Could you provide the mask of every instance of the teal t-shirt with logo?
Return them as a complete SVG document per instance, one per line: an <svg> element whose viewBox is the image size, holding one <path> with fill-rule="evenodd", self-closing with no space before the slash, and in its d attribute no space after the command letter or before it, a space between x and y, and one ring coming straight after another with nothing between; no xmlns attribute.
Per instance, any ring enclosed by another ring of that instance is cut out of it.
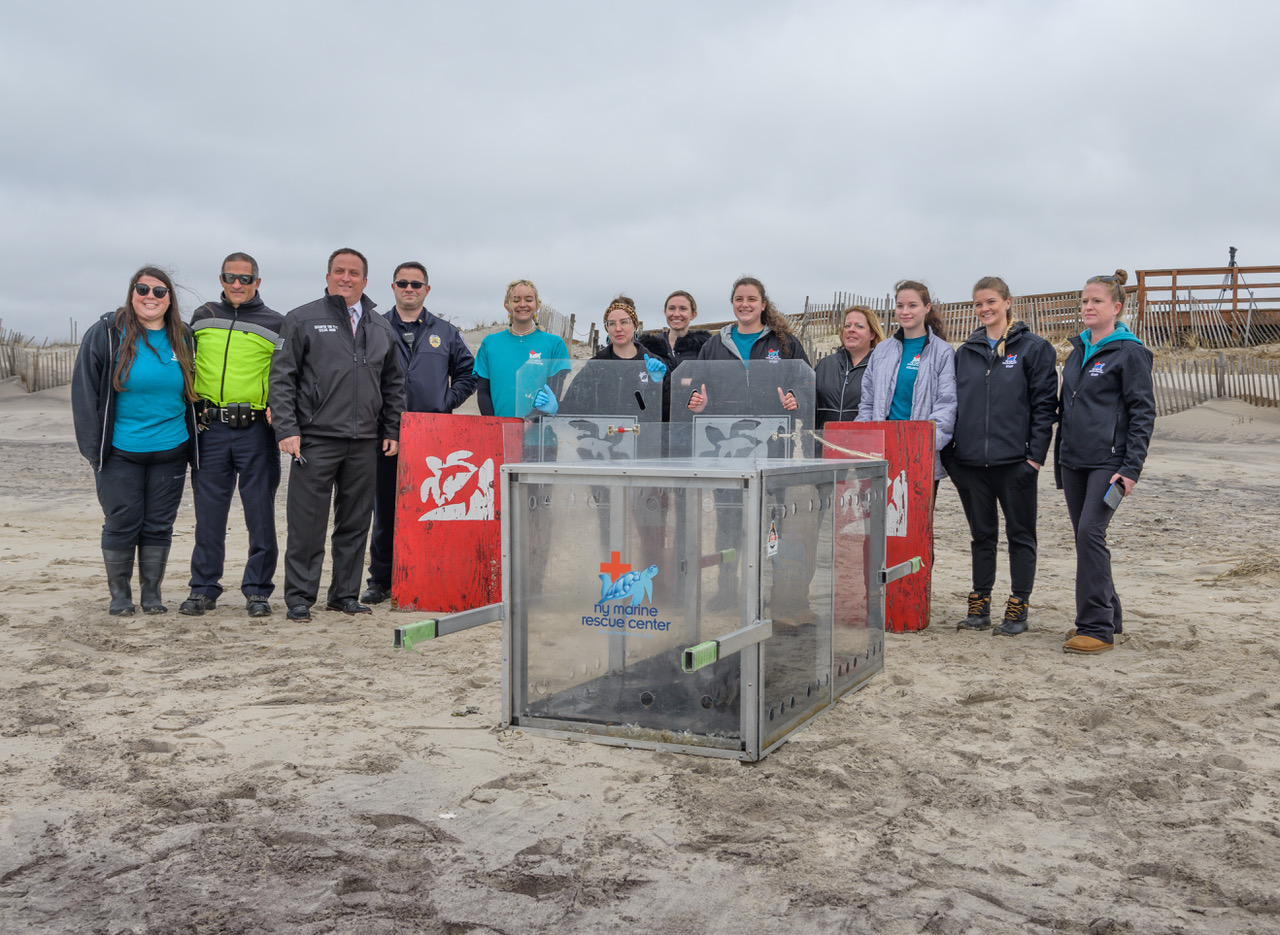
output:
<svg viewBox="0 0 1280 935"><path fill-rule="evenodd" d="M758 339L764 335L764 330L750 334L741 334L736 324L730 329L730 336L734 343L745 365L749 361L752 348Z"/></svg>
<svg viewBox="0 0 1280 935"><path fill-rule="evenodd" d="M164 329L144 330L138 340L135 357L122 392L117 394L112 445L120 450L138 453L172 450L185 443L189 436L182 369Z"/></svg>
<svg viewBox="0 0 1280 935"><path fill-rule="evenodd" d="M893 421L907 420L911 418L914 385L919 371L921 356L926 340L926 335L916 338L906 338L903 342L903 352L899 367L898 374L888 418Z"/></svg>
<svg viewBox="0 0 1280 935"><path fill-rule="evenodd" d="M570 368L569 354L563 339L539 329L522 336L514 335L509 329L486 336L476 354L474 372L477 378L490 380L490 395L495 416L508 417L526 414L517 412L517 374L521 366L532 360L547 361L546 377Z"/></svg>

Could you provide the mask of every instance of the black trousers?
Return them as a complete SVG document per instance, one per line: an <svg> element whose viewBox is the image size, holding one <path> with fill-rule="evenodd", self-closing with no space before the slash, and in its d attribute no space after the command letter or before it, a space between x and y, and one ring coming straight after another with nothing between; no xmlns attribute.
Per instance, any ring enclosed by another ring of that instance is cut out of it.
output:
<svg viewBox="0 0 1280 935"><path fill-rule="evenodd" d="M1011 594L1025 601L1029 600L1034 583L1037 559L1037 496L1039 472L1025 461L1016 464L987 467L969 466L953 462L947 469L956 488L971 532L972 590L985 596L990 595L995 583L999 532L997 506L1004 516L1010 568Z"/></svg>
<svg viewBox="0 0 1280 935"><path fill-rule="evenodd" d="M398 465L398 457L378 456L376 464L376 485L372 532L370 547L368 584L389 592L392 581L396 488Z"/></svg>
<svg viewBox="0 0 1280 935"><path fill-rule="evenodd" d="M112 448L100 471L94 473L97 495L104 514L101 541L101 549L130 551L139 546L170 546L173 526L183 493L187 468L187 448L186 443L169 451L137 453Z"/></svg>
<svg viewBox="0 0 1280 935"><path fill-rule="evenodd" d="M1112 644L1115 635L1122 632L1122 607L1113 583L1110 553L1106 543L1106 532L1115 512L1102 501L1115 469L1074 470L1063 467L1060 471L1066 503L1075 534L1076 558L1076 629L1079 635L1089 636Z"/></svg>
<svg viewBox="0 0 1280 935"><path fill-rule="evenodd" d="M301 445L302 464L295 462L290 467L287 500L287 535L284 596L288 607L311 606L316 602L323 563L331 495L334 507L332 542L332 576L327 600L334 601L357 597L374 500L376 462L381 444L377 439L350 440L303 435Z"/></svg>
<svg viewBox="0 0 1280 935"><path fill-rule="evenodd" d="M247 429L234 429L221 422L214 422L199 434L200 468L192 472L192 489L196 520L190 584L191 590L217 599L223 589L220 582L224 569L227 521L233 495L238 485L249 541L249 552L242 579L242 594L268 596L273 592L278 553L274 512L276 494L280 479L280 455L271 429L260 415Z"/></svg>

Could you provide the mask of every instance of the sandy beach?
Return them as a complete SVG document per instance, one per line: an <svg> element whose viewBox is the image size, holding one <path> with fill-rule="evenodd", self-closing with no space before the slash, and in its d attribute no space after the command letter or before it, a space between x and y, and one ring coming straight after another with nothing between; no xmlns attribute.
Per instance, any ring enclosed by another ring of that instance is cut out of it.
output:
<svg viewBox="0 0 1280 935"><path fill-rule="evenodd" d="M537 738L500 728L500 628L491 625L403 652L392 651L391 628L421 618L379 606L371 618L319 612L310 626L289 626L277 591L272 618L249 620L236 591L247 538L233 507L225 602L203 618L180 617L192 540L190 492L179 514L164 595L172 614L109 617L91 469L73 445L68 387L27 396L10 381L0 385L0 933L361 933L888 933L1277 933L1280 916L1280 412L1222 399L1158 421L1146 473L1112 526L1111 546L1130 639L1102 657L1064 656L1060 647L1073 615L1074 556L1066 510L1047 470L1040 483L1040 562L1029 633L1011 640L955 631L969 586L969 539L954 489L944 481L938 503L932 625L920 634L887 634L885 670L758 765ZM997 589L1009 584L1003 550Z"/></svg>

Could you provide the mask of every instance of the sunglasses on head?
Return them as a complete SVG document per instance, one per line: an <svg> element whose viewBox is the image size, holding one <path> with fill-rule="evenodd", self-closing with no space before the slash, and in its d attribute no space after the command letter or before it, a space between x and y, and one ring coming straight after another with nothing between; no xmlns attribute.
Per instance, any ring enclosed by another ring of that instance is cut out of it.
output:
<svg viewBox="0 0 1280 935"><path fill-rule="evenodd" d="M134 289L137 295L141 297L145 297L151 295L158 299L164 298L169 292L168 288L162 285L158 285L154 287L144 283L136 283Z"/></svg>
<svg viewBox="0 0 1280 935"><path fill-rule="evenodd" d="M401 279L394 282L395 286L401 289L406 289L411 288L415 290L419 290L425 286L425 282L419 281L412 281Z"/></svg>
<svg viewBox="0 0 1280 935"><path fill-rule="evenodd" d="M224 272L220 276L222 283L230 285L238 280L242 285L248 286L255 281L255 277L251 274L235 274Z"/></svg>

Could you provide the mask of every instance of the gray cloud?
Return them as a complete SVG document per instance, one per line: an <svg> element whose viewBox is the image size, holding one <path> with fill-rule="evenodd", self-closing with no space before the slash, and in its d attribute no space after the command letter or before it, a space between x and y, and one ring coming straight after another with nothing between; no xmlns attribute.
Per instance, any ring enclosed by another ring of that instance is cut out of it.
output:
<svg viewBox="0 0 1280 935"><path fill-rule="evenodd" d="M464 325L500 318L504 283L528 276L555 307L593 321L620 290L636 298L647 324L659 324L661 298L677 287L698 295L704 321L728 317L727 290L737 274L759 275L786 311L838 289L881 295L901 276L924 278L943 299L963 299L977 276L1000 273L1020 292L1071 288L1098 271L1223 263L1231 243L1247 265L1280 261L1276 179L1279 85L1269 65L1279 14L1266 3L1069 2L595 4L227 3L205 8L137 2L83 10L47 5L9 12L0 44L5 133L0 141L0 196L7 275L0 286L4 326L54 338L118 305L130 272L146 261L171 267L184 287L183 308L217 295L217 262L230 250L248 250L262 261L266 301L284 310L321 294L325 259L336 245L355 245L371 257L370 295L386 304L393 265L417 257L432 270L431 308Z"/></svg>

